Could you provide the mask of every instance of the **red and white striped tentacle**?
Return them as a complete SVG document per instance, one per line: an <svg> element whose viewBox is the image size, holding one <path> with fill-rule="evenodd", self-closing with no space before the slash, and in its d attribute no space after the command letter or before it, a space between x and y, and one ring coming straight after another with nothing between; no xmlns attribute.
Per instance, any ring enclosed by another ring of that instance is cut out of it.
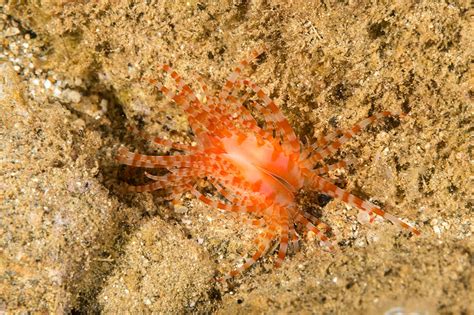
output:
<svg viewBox="0 0 474 315"><path fill-rule="evenodd" d="M211 199L207 197L200 192L194 187L192 187L191 192L197 199L211 207L220 209L221 210L227 211L235 213L253 213L259 208L251 203L251 205L243 204L230 204L223 202L219 200Z"/></svg>
<svg viewBox="0 0 474 315"><path fill-rule="evenodd" d="M242 70L252 64L257 57L263 53L266 49L264 45L253 50L252 51L249 57L242 59L235 67L227 79L219 95L219 99L222 101L227 99L231 92L234 88L235 83L239 80L241 76Z"/></svg>
<svg viewBox="0 0 474 315"><path fill-rule="evenodd" d="M173 141L157 137L151 135L146 132L138 130L137 128L133 126L129 126L128 129L132 132L140 136L141 138L145 139L158 146L171 148L177 150L192 152L190 151L196 151L196 147L189 145L182 144L174 142Z"/></svg>
<svg viewBox="0 0 474 315"><path fill-rule="evenodd" d="M337 152L340 147L354 136L366 127L371 124L384 117L395 115L389 111L385 111L376 114L365 119L356 124L348 130L342 131L338 131L334 134L326 137L325 141L330 142L324 147L318 149L314 144L312 148L317 149L312 154L307 160L307 164L313 164ZM330 141L339 134L343 135L332 141Z"/></svg>
<svg viewBox="0 0 474 315"><path fill-rule="evenodd" d="M300 213L296 214L295 222L300 224L304 226L307 230L312 232L318 237L322 244L330 250L332 251L335 249L332 243L327 236L310 221Z"/></svg>
<svg viewBox="0 0 474 315"><path fill-rule="evenodd" d="M300 143L286 117L282 114L280 110L273 100L258 86L254 83L249 80L243 80L243 84L247 86L253 90L256 94L259 99L263 101L264 105L270 112L264 113L265 120L270 122L282 136L283 140L282 146L287 149L296 154L300 154Z"/></svg>
<svg viewBox="0 0 474 315"><path fill-rule="evenodd" d="M118 151L117 157L116 157L119 163L127 165L136 167L151 168L156 168L161 167L165 168L178 167L190 167L194 163L203 159L203 156L198 154L190 155L157 156L147 155L136 153L130 152L126 147L121 147Z"/></svg>
<svg viewBox="0 0 474 315"><path fill-rule="evenodd" d="M205 134L204 128L214 134L219 135L224 129L216 127L221 117L214 112L205 104L201 103L192 90L189 85L185 84L184 80L168 65L163 65L162 67L175 81L177 87L180 92L173 96L166 87L161 86L160 89L165 95L172 96L172 99L179 105L183 107L188 116L188 120L199 141L201 140L203 134Z"/></svg>
<svg viewBox="0 0 474 315"><path fill-rule="evenodd" d="M350 165L354 164L355 161L352 159L344 159L346 160L342 160L333 164L323 166L312 171L315 174L319 175L323 174L327 174L330 171L337 169L344 168Z"/></svg>
<svg viewBox="0 0 474 315"><path fill-rule="evenodd" d="M311 214L307 212L302 212L302 215L318 228L322 233L327 234L330 230L331 232L331 227L317 218Z"/></svg>
<svg viewBox="0 0 474 315"><path fill-rule="evenodd" d="M195 177L191 176L166 176L169 175L175 175L170 173L162 176L162 178L151 183L142 185L127 185L127 190L131 192L149 192L161 189L166 189L170 188L172 189L176 187L188 187L189 184L195 181Z"/></svg>
<svg viewBox="0 0 474 315"><path fill-rule="evenodd" d="M260 194L252 192L247 192L244 194L238 191L231 191L227 188L219 183L217 179L211 178L207 179L209 180L220 194L230 203L234 205L244 206L248 208L248 212L259 213L259 208L264 209L272 204L266 200Z"/></svg>
<svg viewBox="0 0 474 315"><path fill-rule="evenodd" d="M278 255L275 264L276 267L280 267L285 257L288 248L289 238L289 228L290 220L288 212L286 208L280 206L278 210L279 210L278 226L279 226L279 246Z"/></svg>
<svg viewBox="0 0 474 315"><path fill-rule="evenodd" d="M345 190L340 188L326 180L314 174L310 174L310 175L306 177L307 181L306 185L310 188L315 189L322 193L334 198L340 200L353 206L363 211L368 213L370 217L370 215L375 214L386 219L390 221L394 224L400 227L410 231L419 236L420 231L404 222L399 219L391 214L384 211L369 201L363 200L356 196L350 193Z"/></svg>
<svg viewBox="0 0 474 315"><path fill-rule="evenodd" d="M222 281L232 278L248 269L266 253L269 249L273 239L275 238L276 232L276 227L272 224L268 229L260 234L255 242L258 244L256 252L254 253L252 257L246 259L244 263L239 267L231 271L229 274L222 278L217 280Z"/></svg>

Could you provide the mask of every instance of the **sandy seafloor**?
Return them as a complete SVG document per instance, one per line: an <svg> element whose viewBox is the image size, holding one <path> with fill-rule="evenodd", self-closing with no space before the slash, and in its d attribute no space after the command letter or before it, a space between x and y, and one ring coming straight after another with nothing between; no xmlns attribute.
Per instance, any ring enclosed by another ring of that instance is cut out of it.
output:
<svg viewBox="0 0 474 315"><path fill-rule="evenodd" d="M468 1L402 1L374 4L369 1L202 1L98 1L43 1L32 4L0 4L0 249L0 313L53 312L107 313L334 314L408 314L474 314L472 163L473 63L473 10ZM410 112L406 119L382 121L347 144L335 158L351 157L357 162L347 170L333 172L327 177L343 187L382 206L420 228L422 235L416 238L383 221L368 225L358 223L356 209L307 191L300 199L301 206L333 226L338 249L335 253L326 253L312 237L304 237L299 252L290 253L280 269L273 268L274 254L268 255L242 276L222 285L213 278L231 270L240 256L252 251L254 230L186 195L174 209L159 193L125 194L120 189L120 182L143 182L143 173L118 166L113 157L120 145L150 153L160 153L126 130L127 124L182 143L191 141L185 114L154 91L144 77L162 78L155 68L169 62L191 83L199 73L214 90L222 84L234 63L263 43L268 51L246 75L270 92L302 140L349 126L372 113L385 110Z"/></svg>

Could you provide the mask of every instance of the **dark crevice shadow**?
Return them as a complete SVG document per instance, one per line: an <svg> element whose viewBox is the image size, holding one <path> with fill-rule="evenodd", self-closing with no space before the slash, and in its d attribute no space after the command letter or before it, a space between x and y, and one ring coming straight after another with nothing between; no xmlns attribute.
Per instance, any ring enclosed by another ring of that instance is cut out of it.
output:
<svg viewBox="0 0 474 315"><path fill-rule="evenodd" d="M106 281L113 272L124 255L126 245L131 235L145 222L154 216L142 206L137 195L124 192L122 182L124 167L119 165L115 160L115 152L110 153L111 148L117 147L121 144L128 146L140 147L140 144L127 129L127 118L123 109L123 105L116 96L116 91L100 82L97 75L101 69L95 67L85 79L87 87L80 93L85 96L94 94L108 101L108 108L104 115L106 119L96 119L75 109L68 104L61 104L70 111L72 115L83 120L85 124L85 129L99 132L103 144L98 150L94 158L100 167L96 178L108 191L111 198L117 198L119 206L116 213L110 217L111 221L105 232L98 236L96 244L103 244L102 248L93 251L89 270L70 270L80 276L67 284L67 290L73 296L74 306L70 311L76 314L98 314L102 311L98 301L98 297L104 286ZM80 131L73 131L74 146L87 145ZM139 213L127 213L122 210L128 208L144 209ZM81 269L81 264L73 266ZM105 244L112 244L110 247Z"/></svg>

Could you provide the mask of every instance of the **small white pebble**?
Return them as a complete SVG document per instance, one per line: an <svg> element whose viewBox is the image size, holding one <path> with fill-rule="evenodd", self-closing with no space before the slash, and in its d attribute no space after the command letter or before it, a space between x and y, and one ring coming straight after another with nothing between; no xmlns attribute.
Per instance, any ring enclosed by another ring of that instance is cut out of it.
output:
<svg viewBox="0 0 474 315"><path fill-rule="evenodd" d="M384 312L384 315L400 315L407 314L406 310L402 307L394 307ZM416 314L418 313L413 313Z"/></svg>
<svg viewBox="0 0 474 315"><path fill-rule="evenodd" d="M186 207L182 205L175 205L174 208L176 213L180 214L184 214L188 211L187 207Z"/></svg>
<svg viewBox="0 0 474 315"><path fill-rule="evenodd" d="M38 86L40 82L39 83L39 79L36 78L32 80L33 85L34 85Z"/></svg>
<svg viewBox="0 0 474 315"><path fill-rule="evenodd" d="M67 89L63 91L62 94L65 100L71 102L75 103L79 103L81 100L81 94L77 91L69 89Z"/></svg>
<svg viewBox="0 0 474 315"><path fill-rule="evenodd" d="M367 235L367 241L370 243L377 243L380 239L379 235L372 230L373 231L370 231Z"/></svg>
<svg viewBox="0 0 474 315"><path fill-rule="evenodd" d="M4 36L7 37L16 35L20 33L20 30L16 27L9 27L9 29L8 27L4 33Z"/></svg>
<svg viewBox="0 0 474 315"><path fill-rule="evenodd" d="M370 222L370 218L369 214L365 211L359 211L357 217L358 222L362 223L363 224L368 224Z"/></svg>
<svg viewBox="0 0 474 315"><path fill-rule="evenodd" d="M51 81L48 80L50 79L46 79L44 82L44 85L45 89L50 89L52 85Z"/></svg>
<svg viewBox="0 0 474 315"><path fill-rule="evenodd" d="M100 103L100 105L102 112L105 112L103 113L107 112L108 105L108 101L106 99L102 99Z"/></svg>
<svg viewBox="0 0 474 315"><path fill-rule="evenodd" d="M56 97L60 97L61 95L61 90L57 87L55 87L53 93L54 96Z"/></svg>
<svg viewBox="0 0 474 315"><path fill-rule="evenodd" d="M22 69L17 65L13 66L14 71L18 72Z"/></svg>
<svg viewBox="0 0 474 315"><path fill-rule="evenodd" d="M144 298L144 303L147 305L151 305L151 300L147 298L145 300Z"/></svg>
<svg viewBox="0 0 474 315"><path fill-rule="evenodd" d="M365 240L361 238L357 238L354 243L355 246L359 248L362 248L366 246L366 242Z"/></svg>

